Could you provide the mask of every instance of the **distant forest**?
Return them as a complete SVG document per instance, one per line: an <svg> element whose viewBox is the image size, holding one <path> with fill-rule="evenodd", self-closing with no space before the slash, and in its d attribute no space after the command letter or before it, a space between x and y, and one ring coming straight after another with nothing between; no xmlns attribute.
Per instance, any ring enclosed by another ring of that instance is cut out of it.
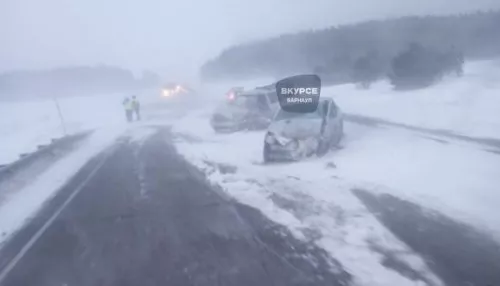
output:
<svg viewBox="0 0 500 286"><path fill-rule="evenodd" d="M136 78L130 71L117 67L101 65L93 67L81 66L76 66L60 68L50 70L34 71L17 71L0 74L0 99L14 99L40 97L87 95L112 93L119 92L129 92L133 90L154 86L159 83L159 76L152 72L144 72L140 78Z"/></svg>
<svg viewBox="0 0 500 286"><path fill-rule="evenodd" d="M396 87L411 86L403 77L426 73L433 74L424 79L419 78L417 85L429 85L437 77L450 72L460 75L463 61L469 59L485 59L500 56L500 10L450 16L416 16L366 22L284 35L255 42L229 47L216 57L203 65L200 72L203 79L207 80L230 79L242 79L265 76L280 78L291 74L308 73L320 74L324 80L331 83L358 82L367 87L371 81L381 78L390 78ZM426 63L435 65L431 68L427 67Z"/></svg>

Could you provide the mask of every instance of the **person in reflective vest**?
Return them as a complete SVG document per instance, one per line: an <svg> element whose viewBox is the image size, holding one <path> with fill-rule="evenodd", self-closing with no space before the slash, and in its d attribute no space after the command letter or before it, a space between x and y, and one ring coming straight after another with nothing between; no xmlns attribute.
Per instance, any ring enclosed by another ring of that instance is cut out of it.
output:
<svg viewBox="0 0 500 286"><path fill-rule="evenodd" d="M133 102L130 98L126 97L123 102L124 110L125 110L126 120L130 123L133 119L134 106Z"/></svg>
<svg viewBox="0 0 500 286"><path fill-rule="evenodd" d="M133 112L134 112L136 116L136 120L141 120L140 106L140 102L138 100L136 96L133 96L132 98Z"/></svg>

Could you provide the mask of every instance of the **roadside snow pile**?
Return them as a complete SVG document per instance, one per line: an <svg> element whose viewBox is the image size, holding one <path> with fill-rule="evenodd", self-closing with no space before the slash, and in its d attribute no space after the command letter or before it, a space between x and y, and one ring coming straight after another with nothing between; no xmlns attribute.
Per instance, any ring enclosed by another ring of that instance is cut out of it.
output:
<svg viewBox="0 0 500 286"><path fill-rule="evenodd" d="M442 137L430 136L415 132L391 128L373 128L349 123L346 127L348 139L345 143L345 148L333 155L338 167L336 171L337 175L350 181L356 182L357 187L377 193L388 193L416 203L427 208L441 212L458 220L463 221L492 233L500 239L500 211L498 204L500 197L498 176L500 168L500 156L484 147Z"/></svg>
<svg viewBox="0 0 500 286"><path fill-rule="evenodd" d="M436 285L441 285L437 278L427 268L421 258L416 255L382 226L355 196L350 191L356 185L341 177L333 161L336 153L319 159L312 159L292 164L262 165L262 148L263 132L245 132L226 135L215 134L208 125L207 114L199 113L180 120L173 128L174 136L178 150L186 159L205 172L213 183L222 186L229 195L241 202L260 210L271 219L290 228L296 237L316 244L322 247L343 264L347 271L354 275L358 285L423 285L421 281L412 281L401 274L382 265L383 254L373 249L378 249L395 256L403 264L421 274L424 280L431 281Z"/></svg>
<svg viewBox="0 0 500 286"><path fill-rule="evenodd" d="M18 159L21 153L27 153L35 151L38 145L50 143L52 138L59 138L64 136L64 128L65 127L67 134L73 134L83 131L105 126L124 125L123 111L121 104L122 100L122 96L112 96L79 97L58 99L65 125L62 125L55 102L50 100L8 102L2 102L0 105L0 113L2 117L0 124L0 165L10 163Z"/></svg>
<svg viewBox="0 0 500 286"><path fill-rule="evenodd" d="M322 96L332 96L343 110L347 113L379 118L395 122L427 128L447 130L466 136L493 138L500 138L500 62L491 61L469 62L465 67L465 74L461 79L450 78L435 86L426 89L413 91L393 91L388 82L375 83L369 90L360 90L351 84L325 88L322 92Z"/></svg>
<svg viewBox="0 0 500 286"><path fill-rule="evenodd" d="M8 192L8 190L2 190L3 192L7 191L8 195L0 205L0 217L9 219L0 220L0 245L5 241L28 220L34 216L47 200L53 197L62 186L87 163L88 160L99 153L103 149L111 145L118 136L126 130L114 128L108 129L104 128L93 134L84 143L81 147L47 168L44 172L37 177L33 178L29 185L21 189Z"/></svg>
<svg viewBox="0 0 500 286"><path fill-rule="evenodd" d="M2 189L3 193L7 191L8 195L0 203L0 217L5 219L0 220L0 247L6 241L29 220L34 217L47 201L54 197L61 188L92 158L98 155L100 152L113 145L121 136L130 138L131 141L140 143L156 132L156 129L141 125L136 125L130 126L122 124L120 127L115 126L103 127L93 133L75 150L50 166L41 174L33 178L28 186L8 192L9 190ZM91 173L87 179L93 176L95 170L99 169L105 161L105 153L103 158Z"/></svg>

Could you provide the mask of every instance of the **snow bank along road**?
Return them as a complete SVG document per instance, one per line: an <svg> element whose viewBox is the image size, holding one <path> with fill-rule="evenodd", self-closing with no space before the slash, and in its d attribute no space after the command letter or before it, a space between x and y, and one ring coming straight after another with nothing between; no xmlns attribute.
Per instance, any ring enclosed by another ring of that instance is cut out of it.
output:
<svg viewBox="0 0 500 286"><path fill-rule="evenodd" d="M465 285L500 285L500 252L497 243L472 228L440 215L428 216L421 207L393 196L375 194L362 189L351 190L352 198L358 198L357 214L349 213L353 203L340 188L337 194L339 205L318 200L318 185L310 184L307 193L285 189L287 180L268 185L276 191L261 201L260 211L242 202L246 199L233 191L226 192L206 180L206 176L178 155L172 141L183 142L187 136L177 136L164 128L137 139L125 137L90 161L80 171L37 216L4 245L0 253L0 286L25 285L228 285ZM333 250L324 244L329 238L329 224L338 227L337 239L345 239L344 244ZM291 216L303 221L302 237L293 226L285 227L276 222ZM357 245L348 245L361 229L366 234L372 234L368 250L360 237ZM234 174L244 171L213 163L218 173ZM275 205L274 216L270 217L265 207L270 201ZM300 178L290 178L299 187L305 187ZM372 213L389 231L382 231ZM261 191L246 196L255 198ZM288 217L277 209L288 212ZM313 217L314 224L306 223Z"/></svg>

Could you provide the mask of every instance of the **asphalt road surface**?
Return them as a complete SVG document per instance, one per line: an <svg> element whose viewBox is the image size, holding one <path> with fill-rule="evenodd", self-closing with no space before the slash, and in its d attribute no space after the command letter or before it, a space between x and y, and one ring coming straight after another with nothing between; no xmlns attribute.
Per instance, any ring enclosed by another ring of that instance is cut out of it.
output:
<svg viewBox="0 0 500 286"><path fill-rule="evenodd" d="M160 132L141 143L124 140L94 159L71 180L31 223L21 230L0 252L0 284L7 286L39 286L114 285L119 286L180 285L284 285L348 285L351 278L342 268L340 264L329 257L324 251L294 239L286 229L269 221L260 212L232 201L206 182L204 176L182 159L167 141L168 133Z"/></svg>
<svg viewBox="0 0 500 286"><path fill-rule="evenodd" d="M169 130L161 129L142 143L125 138L89 162L42 210L39 214L0 249L0 286L72 286L103 285L107 286L200 285L236 285L240 286L353 285L353 278L323 250L293 238L287 229L272 222L256 210L233 201L207 182L204 175L181 158L172 146ZM432 271L448 286L500 286L500 246L495 240L469 226L390 195L375 195L365 190L352 191L381 222L412 250L422 256ZM430 285L421 274L416 272L399 260L397 254L374 248L381 256L381 264L413 280ZM288 208L301 208L302 204Z"/></svg>
<svg viewBox="0 0 500 286"><path fill-rule="evenodd" d="M439 213L421 207L388 194L375 195L362 189L356 189L352 191L386 227L414 251L424 257L431 270L437 274L446 285L453 286L500 286L500 246L493 238L469 225L455 221ZM390 258L390 253L386 253L386 258Z"/></svg>

